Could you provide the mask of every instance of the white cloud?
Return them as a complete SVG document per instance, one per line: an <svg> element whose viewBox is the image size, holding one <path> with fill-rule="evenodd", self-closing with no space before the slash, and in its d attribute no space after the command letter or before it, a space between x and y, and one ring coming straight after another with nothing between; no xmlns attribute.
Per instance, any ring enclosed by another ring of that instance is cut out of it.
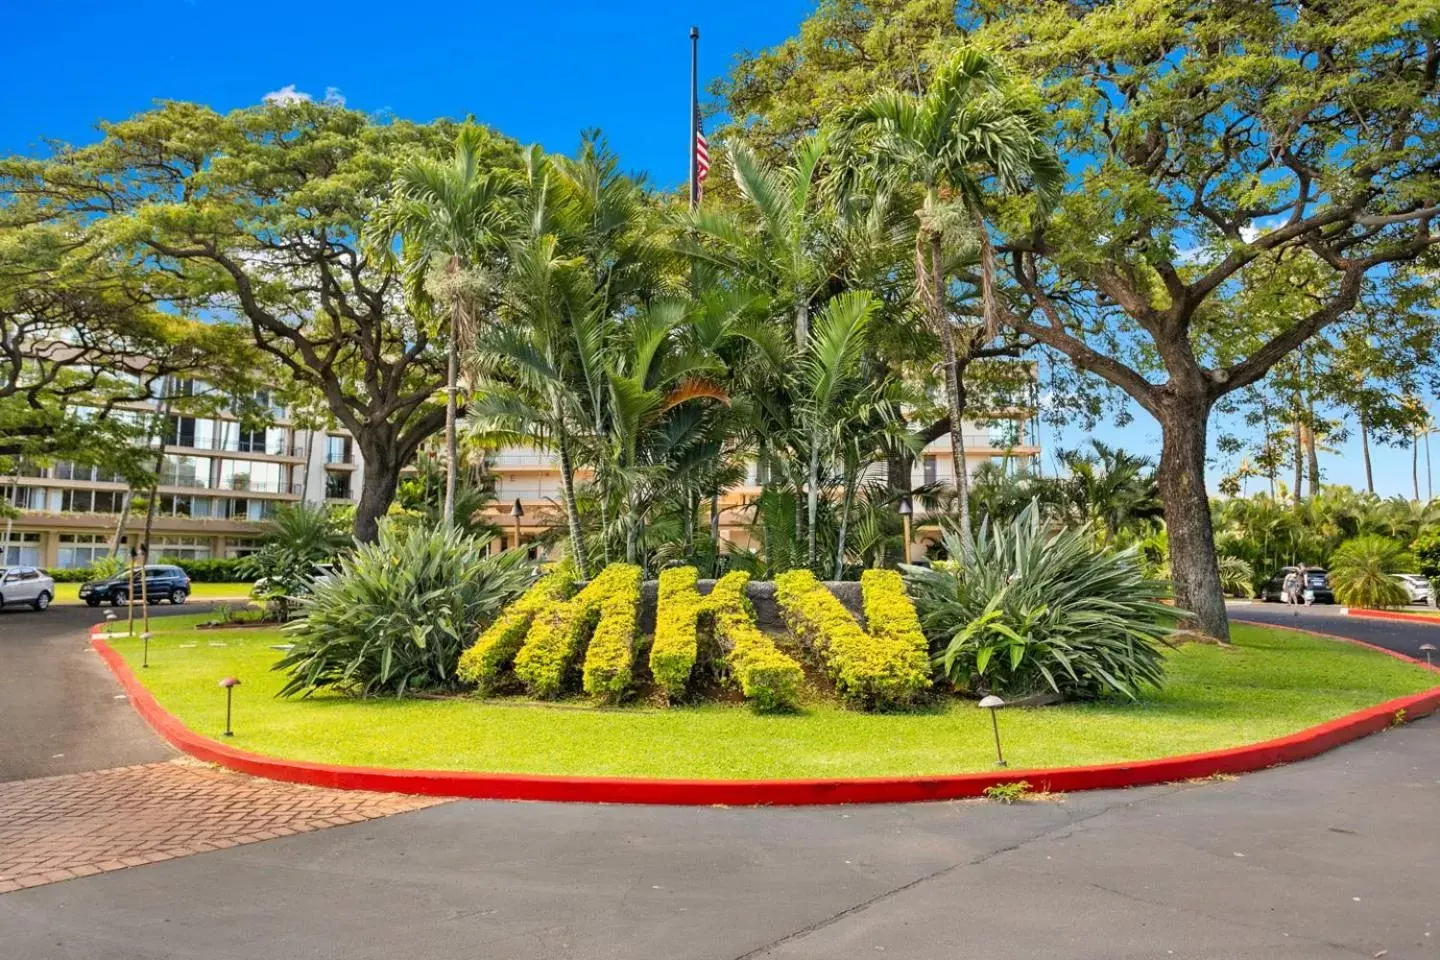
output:
<svg viewBox="0 0 1440 960"><path fill-rule="evenodd" d="M277 90L265 94L262 99L263 103L277 105L287 105L302 102L310 102L314 98L308 93L297 90L295 84L288 84Z"/></svg>
<svg viewBox="0 0 1440 960"><path fill-rule="evenodd" d="M346 106L346 98L338 87L331 86L326 86L323 102L327 105L342 107Z"/></svg>
<svg viewBox="0 0 1440 960"><path fill-rule="evenodd" d="M1253 225L1240 226L1239 233L1242 240L1247 243L1253 242L1261 233L1261 229Z"/></svg>

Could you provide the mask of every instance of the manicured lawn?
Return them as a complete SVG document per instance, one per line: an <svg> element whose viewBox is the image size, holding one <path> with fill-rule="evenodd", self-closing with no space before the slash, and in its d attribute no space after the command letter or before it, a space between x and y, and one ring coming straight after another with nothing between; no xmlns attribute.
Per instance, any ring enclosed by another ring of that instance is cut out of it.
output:
<svg viewBox="0 0 1440 960"><path fill-rule="evenodd" d="M372 766L572 774L729 778L866 776L964 772L993 769L993 743L987 715L972 705L958 702L921 714L867 715L820 703L791 716L758 716L743 706L597 709L572 703L556 705L472 699L355 701L329 695L301 701L274 699L284 676L269 669L280 654L269 646L283 641L277 630L214 631L174 630L151 640L149 670L136 672L164 706L198 732L214 736L224 728L224 696L216 684L223 676L237 675L234 747L298 759ZM1168 686L1137 703L1109 703L1001 711L1002 731L1011 768L1133 760L1233 746L1284 735L1360 708L1438 685L1434 674L1367 649L1277 629L1236 625L1233 650L1191 644L1170 656ZM114 645L137 666L139 640L116 639Z"/></svg>
<svg viewBox="0 0 1440 960"><path fill-rule="evenodd" d="M208 600L213 599L249 599L252 583L208 583L192 582L190 599ZM54 603L79 603L78 595L79 583L58 583L55 590Z"/></svg>

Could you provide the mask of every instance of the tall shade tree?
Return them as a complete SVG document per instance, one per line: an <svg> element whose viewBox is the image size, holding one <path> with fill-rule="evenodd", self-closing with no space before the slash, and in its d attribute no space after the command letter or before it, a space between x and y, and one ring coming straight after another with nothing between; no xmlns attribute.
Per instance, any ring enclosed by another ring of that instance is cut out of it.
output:
<svg viewBox="0 0 1440 960"><path fill-rule="evenodd" d="M366 461L353 530L358 539L371 540L394 494L400 472L422 442L443 428L446 408L434 398L445 385L445 321L407 309L398 266L366 256L360 240L364 225L390 198L396 171L419 155L444 156L455 138L453 124L381 123L337 106L306 103L250 108L223 115L194 104L171 102L126 121L103 124L101 142L41 159L13 158L0 163L0 191L34 202L54 221L66 223L126 259L171 279L170 301L193 305L247 327L256 345L294 380L322 396L336 420L351 432ZM483 163L515 166L517 153L510 142L492 135Z"/></svg>
<svg viewBox="0 0 1440 960"><path fill-rule="evenodd" d="M491 134L468 122L456 136L453 156L447 161L420 157L401 167L395 178L395 198L376 221L380 250L390 251L397 235L403 239L402 256L412 276L412 296L441 299L449 315L446 373L445 442L446 451L443 524L451 527L455 521L455 493L458 456L456 438L459 344L474 337L477 312L494 292L497 255L503 250L516 221L517 180L509 170L487 166Z"/></svg>
<svg viewBox="0 0 1440 960"><path fill-rule="evenodd" d="M922 196L914 221L915 288L923 311L942 346L953 465L962 535L970 536L968 482L963 439L966 370L998 332L1001 308L991 236L992 194L1033 193L1044 209L1055 200L1064 181L1064 170L1044 137L1046 123L1033 96L1014 85L996 60L977 49L958 50L939 67L923 95L891 89L839 117L852 157L866 157L878 179L912 184ZM978 247L981 323L969 322L952 307L947 248L964 238Z"/></svg>

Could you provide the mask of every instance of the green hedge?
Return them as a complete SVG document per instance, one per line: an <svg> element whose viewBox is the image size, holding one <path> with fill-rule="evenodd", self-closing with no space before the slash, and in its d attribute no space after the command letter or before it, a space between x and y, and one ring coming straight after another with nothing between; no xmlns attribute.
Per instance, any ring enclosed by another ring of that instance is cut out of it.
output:
<svg viewBox="0 0 1440 960"><path fill-rule="evenodd" d="M792 632L810 644L820 656L842 697L853 704L866 708L888 708L906 705L931 683L928 659L908 642L866 633L835 596L807 570L795 570L776 577L776 599Z"/></svg>
<svg viewBox="0 0 1440 960"><path fill-rule="evenodd" d="M515 660L515 672L533 695L544 698L559 697L587 637L603 616L623 617L623 603L609 602L614 594L622 598L633 592L632 610L638 605L639 569L629 565L611 565L598 575L572 599L542 612L537 616ZM609 693L623 666L628 684L628 658L618 647L623 646L622 623L609 630L602 637L602 652L594 667L594 682L605 688L600 692ZM629 658L633 658L633 633L634 615L629 618L631 636ZM592 681L587 675L587 688Z"/></svg>
<svg viewBox="0 0 1440 960"><path fill-rule="evenodd" d="M793 709L798 703L803 674L799 663L776 648L772 640L759 630L754 621L753 608L744 592L750 578L747 572L734 571L721 578L705 601L704 609L713 615L716 634L726 651L726 662L732 676L737 680L744 695L756 709L763 711Z"/></svg>
<svg viewBox="0 0 1440 960"><path fill-rule="evenodd" d="M668 702L683 697L697 659L699 619L705 604L697 590L698 573L695 567L678 567L664 570L659 575L655 635L649 658L650 668L656 684Z"/></svg>
<svg viewBox="0 0 1440 960"><path fill-rule="evenodd" d="M916 607L906 591L903 579L898 571L869 569L861 574L863 603L868 631L876 637L895 642L910 650L927 665L930 661L929 644L920 624Z"/></svg>
<svg viewBox="0 0 1440 960"><path fill-rule="evenodd" d="M243 558L197 559L180 559L169 557L161 557L152 561L152 564L165 564L182 567L193 582L218 583L253 582L254 577L248 575L242 570ZM47 568L44 572L58 583L80 583L99 578L91 567L75 568Z"/></svg>
<svg viewBox="0 0 1440 960"><path fill-rule="evenodd" d="M482 695L491 692L497 685L502 675L512 664L522 645L536 615L547 607L564 602L573 588L573 580L567 572L556 572L543 577L494 621L461 656L456 674L462 681L476 684Z"/></svg>
<svg viewBox="0 0 1440 960"><path fill-rule="evenodd" d="M633 677L634 653L643 570L637 565L613 564L597 578L606 577L610 582L599 602L600 614L588 646L582 673L582 685L585 692L610 702L618 701L630 687Z"/></svg>

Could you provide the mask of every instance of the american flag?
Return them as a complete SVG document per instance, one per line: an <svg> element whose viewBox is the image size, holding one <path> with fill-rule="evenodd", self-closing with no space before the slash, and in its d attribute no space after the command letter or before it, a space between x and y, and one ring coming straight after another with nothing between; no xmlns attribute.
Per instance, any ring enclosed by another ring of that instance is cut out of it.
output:
<svg viewBox="0 0 1440 960"><path fill-rule="evenodd" d="M710 160L708 150L708 143L703 131L703 126L697 115L695 135L696 183L696 196L697 204L703 196L703 184L708 174L710 167Z"/></svg>

